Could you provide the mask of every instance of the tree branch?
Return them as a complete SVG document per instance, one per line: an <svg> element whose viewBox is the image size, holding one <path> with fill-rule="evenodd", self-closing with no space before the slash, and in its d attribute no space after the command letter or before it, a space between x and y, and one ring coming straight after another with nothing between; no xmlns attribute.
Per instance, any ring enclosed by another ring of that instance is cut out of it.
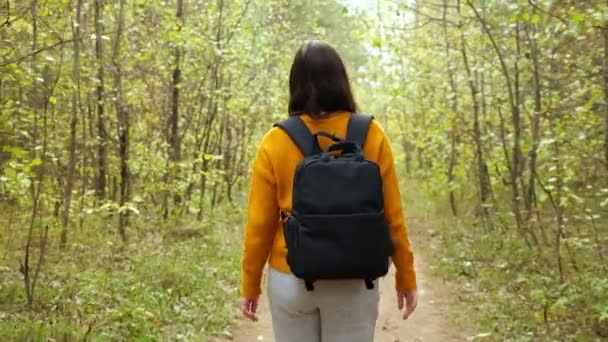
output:
<svg viewBox="0 0 608 342"><path fill-rule="evenodd" d="M514 92L506 63L500 49L489 28L487 22L483 19L481 15L474 5L472 4L471 0L465 0L469 6L473 11L475 15L482 25L483 29L488 37L499 59L507 85L510 103L512 107L515 107L515 99Z"/></svg>
<svg viewBox="0 0 608 342"><path fill-rule="evenodd" d="M569 24L569 21L559 16L553 14L543 9L539 6L532 1L534 0L528 0L528 4L529 4L534 8L539 11L549 16L559 20L560 21L565 24Z"/></svg>
<svg viewBox="0 0 608 342"><path fill-rule="evenodd" d="M60 40L55 43L42 47L25 55L20 56L12 59L6 59L9 57L4 56L2 61L0 67L5 67L11 64L18 63L33 56L37 55L48 50L50 50L62 45L75 42L76 39L73 38L69 39L63 39L60 37L57 38ZM90 35L90 33L84 34L77 40L81 41L88 38ZM116 30L112 31L106 32L103 34L105 35L111 34L116 32Z"/></svg>

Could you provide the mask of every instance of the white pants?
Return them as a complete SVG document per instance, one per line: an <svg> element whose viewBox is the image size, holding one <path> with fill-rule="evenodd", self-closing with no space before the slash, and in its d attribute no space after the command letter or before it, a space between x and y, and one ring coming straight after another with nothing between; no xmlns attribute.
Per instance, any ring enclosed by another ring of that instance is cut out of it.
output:
<svg viewBox="0 0 608 342"><path fill-rule="evenodd" d="M270 267L267 285L274 332L276 342L373 342L375 326L378 315L379 293L379 282L375 281L373 290L368 290L363 280L318 281L314 282L314 291L307 291L303 281L290 274L283 273Z"/></svg>

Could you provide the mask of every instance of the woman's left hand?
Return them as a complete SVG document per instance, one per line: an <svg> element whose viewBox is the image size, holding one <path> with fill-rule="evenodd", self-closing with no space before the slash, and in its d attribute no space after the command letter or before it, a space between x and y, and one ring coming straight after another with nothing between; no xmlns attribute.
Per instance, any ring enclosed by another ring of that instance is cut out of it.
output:
<svg viewBox="0 0 608 342"><path fill-rule="evenodd" d="M407 320L415 310L417 306L417 292L414 288L409 290L402 290L404 291L397 290L397 294L398 306L399 309L402 313L402 319Z"/></svg>
<svg viewBox="0 0 608 342"><path fill-rule="evenodd" d="M259 320L256 313L258 308L259 302L259 296L255 296L257 297L247 298L243 298L241 299L240 308L243 315L245 317L250 320L255 322Z"/></svg>

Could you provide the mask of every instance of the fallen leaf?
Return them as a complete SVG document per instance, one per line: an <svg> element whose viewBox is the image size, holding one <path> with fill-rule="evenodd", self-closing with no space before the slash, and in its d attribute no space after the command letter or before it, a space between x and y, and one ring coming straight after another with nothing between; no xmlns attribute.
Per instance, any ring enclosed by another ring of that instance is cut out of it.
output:
<svg viewBox="0 0 608 342"><path fill-rule="evenodd" d="M468 341L472 341L483 338L493 335L491 334L493 333L489 332L487 333L481 333L474 336L468 337L467 339Z"/></svg>

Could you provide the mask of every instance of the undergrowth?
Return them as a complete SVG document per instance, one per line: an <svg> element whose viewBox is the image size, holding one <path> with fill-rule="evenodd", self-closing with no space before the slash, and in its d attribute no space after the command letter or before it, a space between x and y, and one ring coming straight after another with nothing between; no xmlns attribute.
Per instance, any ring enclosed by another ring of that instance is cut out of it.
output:
<svg viewBox="0 0 608 342"><path fill-rule="evenodd" d="M452 287L457 300L457 314L475 325L480 332L479 341L608 341L608 274L603 263L589 244L575 243L566 239L560 253L564 264L564 280L560 280L555 247L552 241L529 247L517 233L516 229L503 222L510 222L510 218L495 214L497 223L493 229L484 228L474 214L474 210L467 204L474 202L463 200L458 203L461 210L458 217L452 216L446 200L417 185L408 184L405 189L406 209L413 215L412 219L421 222L415 227L425 230L426 243L434 260L436 274L444 278ZM546 234L554 234L548 226ZM415 194L414 198L408 198L408 193Z"/></svg>
<svg viewBox="0 0 608 342"><path fill-rule="evenodd" d="M203 223L195 220L170 221L162 224L142 223L130 231L131 238L128 245L121 244L119 237L110 233L114 228L104 219L90 216L82 229L71 232L69 246L62 252L55 243L58 239L58 229L51 229L51 244L41 271L32 308L27 308L22 276L19 270L19 260L23 258L23 247L26 229L8 231L6 225L0 225L0 242L2 247L0 255L0 341L71 341L90 340L101 341L134 340L140 341L173 340L204 341L225 329L233 317L237 291L238 267L242 214L229 207L217 208Z"/></svg>

